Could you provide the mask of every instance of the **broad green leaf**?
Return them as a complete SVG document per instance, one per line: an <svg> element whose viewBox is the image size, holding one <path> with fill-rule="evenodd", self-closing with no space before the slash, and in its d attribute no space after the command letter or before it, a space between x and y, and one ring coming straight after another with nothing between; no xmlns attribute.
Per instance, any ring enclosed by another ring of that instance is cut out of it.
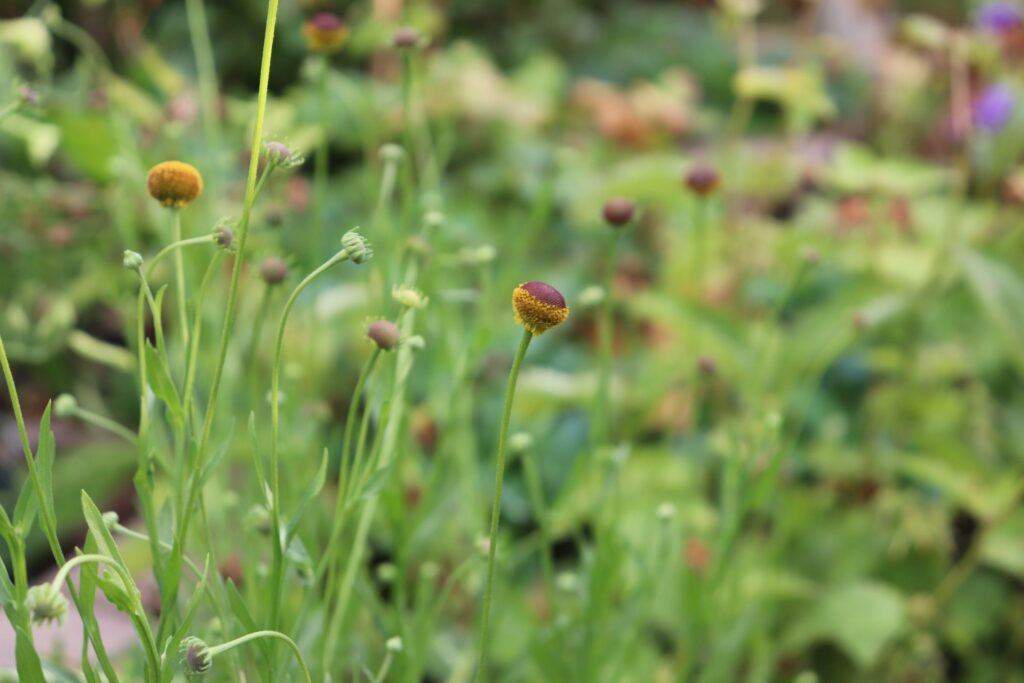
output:
<svg viewBox="0 0 1024 683"><path fill-rule="evenodd" d="M40 659L34 647L31 635L19 627L15 628L16 635L15 652L16 666L19 678L19 683L46 683Z"/></svg>
<svg viewBox="0 0 1024 683"><path fill-rule="evenodd" d="M314 477L297 504L296 510L291 519L288 525L286 537L286 544L291 537L298 526L308 504L319 495L326 482L329 458L326 447L323 452L321 463Z"/></svg>
<svg viewBox="0 0 1024 683"><path fill-rule="evenodd" d="M1024 317L1024 281L1012 267L984 256L978 252L965 247L959 251L959 255L967 281L978 299L984 311L1005 341L1005 349L1020 370L1024 370L1024 327L1020 324Z"/></svg>
<svg viewBox="0 0 1024 683"><path fill-rule="evenodd" d="M98 553L105 555L127 572L128 568L113 537L103 520L102 515L88 494L83 490L81 496L83 513L92 538L95 542ZM135 585L128 586L124 585L124 579L118 574L113 574L105 580L119 586L127 594L138 594L138 589ZM98 578L100 587L104 589L104 578Z"/></svg>
<svg viewBox="0 0 1024 683"><path fill-rule="evenodd" d="M907 611L904 596L887 585L870 582L860 582L837 587L830 590L809 606L808 611L798 620L785 639L788 646L800 648L817 641L829 640L841 649L863 670L876 663L887 645L891 644L907 625Z"/></svg>
<svg viewBox="0 0 1024 683"><path fill-rule="evenodd" d="M147 373L147 378L154 393L167 407L172 422L179 425L183 423L183 412L178 393L171 376L165 357L147 341L145 346Z"/></svg>

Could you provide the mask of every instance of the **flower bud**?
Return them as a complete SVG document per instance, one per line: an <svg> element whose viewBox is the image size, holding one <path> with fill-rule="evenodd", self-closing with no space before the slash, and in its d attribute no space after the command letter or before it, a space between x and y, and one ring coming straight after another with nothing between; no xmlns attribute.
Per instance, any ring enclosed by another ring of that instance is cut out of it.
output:
<svg viewBox="0 0 1024 683"><path fill-rule="evenodd" d="M414 351L422 351L425 347L425 339L420 335L414 335L407 338L404 343L405 346Z"/></svg>
<svg viewBox="0 0 1024 683"><path fill-rule="evenodd" d="M721 181L720 176L717 170L709 165L699 164L691 169L687 174L685 178L685 182L688 188L698 196L705 197L715 193L719 188Z"/></svg>
<svg viewBox="0 0 1024 683"><path fill-rule="evenodd" d="M179 647L183 666L187 677L198 677L208 672L212 667L213 659L208 645L202 640L196 637L190 636L183 639Z"/></svg>
<svg viewBox="0 0 1024 683"><path fill-rule="evenodd" d="M633 203L626 199L618 197L608 200L603 206L602 213L605 220L610 226L618 228L627 224L632 220L635 209Z"/></svg>
<svg viewBox="0 0 1024 683"><path fill-rule="evenodd" d="M669 502L663 502L656 507L656 515L659 520L665 523L670 522L675 517L677 509L673 503Z"/></svg>
<svg viewBox="0 0 1024 683"><path fill-rule="evenodd" d="M287 279L289 270L286 262L282 259L278 257L268 257L262 261L260 268L260 274L264 281L269 285L276 285L282 283Z"/></svg>
<svg viewBox="0 0 1024 683"><path fill-rule="evenodd" d="M224 249L229 249L233 246L234 240L234 234L232 230L225 226L221 226L214 229L214 240L218 246Z"/></svg>
<svg viewBox="0 0 1024 683"><path fill-rule="evenodd" d="M203 190L203 180L199 171L192 165L178 161L167 161L155 165L150 171L147 178L147 184L150 195L164 206L171 208L184 208L201 194Z"/></svg>
<svg viewBox="0 0 1024 683"><path fill-rule="evenodd" d="M337 15L327 12L322 12L315 15L305 22L302 30L307 42L307 46L310 51L319 54L327 55L332 54L341 49L349 34L349 29Z"/></svg>
<svg viewBox="0 0 1024 683"><path fill-rule="evenodd" d="M392 293L392 299L404 307L412 309L421 309L426 306L428 299L420 291L407 287L398 287Z"/></svg>
<svg viewBox="0 0 1024 683"><path fill-rule="evenodd" d="M263 536L269 535L272 527L270 513L265 505L257 504L252 506L246 514L245 519L245 523L247 527L256 533Z"/></svg>
<svg viewBox="0 0 1024 683"><path fill-rule="evenodd" d="M112 530L119 522L119 516L117 512L113 511L110 511L102 513L101 518L104 525L108 530Z"/></svg>
<svg viewBox="0 0 1024 683"><path fill-rule="evenodd" d="M62 624L68 613L68 605L66 599L57 587L50 583L44 583L30 588L27 593L25 604L29 611L33 624L37 626L47 626L53 623L58 625Z"/></svg>
<svg viewBox="0 0 1024 683"><path fill-rule="evenodd" d="M343 235L341 239L342 247L347 254L349 259L354 263L361 264L372 257L373 251L369 243L355 230L350 230Z"/></svg>
<svg viewBox="0 0 1024 683"><path fill-rule="evenodd" d="M530 433L520 431L512 435L509 439L509 447L512 453L522 453L530 449L533 444L533 438Z"/></svg>
<svg viewBox="0 0 1024 683"><path fill-rule="evenodd" d="M75 397L66 393L58 396L53 403L53 412L58 417L68 417L74 415L78 407L77 401Z"/></svg>
<svg viewBox="0 0 1024 683"><path fill-rule="evenodd" d="M138 253L131 250L125 250L123 256L123 263L124 267L130 270L140 270L143 264L143 257Z"/></svg>
<svg viewBox="0 0 1024 683"><path fill-rule="evenodd" d="M408 26L398 27L393 36L393 46L399 49L407 49L417 47L421 39L421 35L417 29Z"/></svg>
<svg viewBox="0 0 1024 683"><path fill-rule="evenodd" d="M563 296L552 286L542 282L534 282L521 283L514 291L512 299L515 319L517 323L523 326L535 336L539 336L552 327L559 325L568 318L569 310Z"/></svg>
<svg viewBox="0 0 1024 683"><path fill-rule="evenodd" d="M605 298L605 291L603 287L599 285L590 285L582 290L579 294L578 298L579 304L585 308L588 308L596 306L603 302Z"/></svg>
<svg viewBox="0 0 1024 683"><path fill-rule="evenodd" d="M386 641L386 648L389 652L393 653L397 653L403 651L403 644L402 640L399 636L395 636L390 638Z"/></svg>
<svg viewBox="0 0 1024 683"><path fill-rule="evenodd" d="M299 166L305 161L302 155L291 150L284 142L275 141L264 143L264 152L267 163L273 166L289 169Z"/></svg>
<svg viewBox="0 0 1024 683"><path fill-rule="evenodd" d="M380 149L380 157L385 163L398 164L403 160L405 152L400 145L392 143L384 144Z"/></svg>
<svg viewBox="0 0 1024 683"><path fill-rule="evenodd" d="M379 320L369 325L367 331L367 335L381 350L388 351L392 350L398 346L400 339L400 332L398 327L392 322L388 320Z"/></svg>

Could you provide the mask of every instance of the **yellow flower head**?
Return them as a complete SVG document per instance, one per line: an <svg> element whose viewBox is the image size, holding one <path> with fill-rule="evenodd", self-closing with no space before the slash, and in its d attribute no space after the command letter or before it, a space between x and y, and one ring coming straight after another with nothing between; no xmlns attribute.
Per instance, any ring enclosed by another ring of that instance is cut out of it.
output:
<svg viewBox="0 0 1024 683"><path fill-rule="evenodd" d="M562 295L554 287L542 282L525 282L514 288L512 300L516 322L522 325L535 336L542 334L549 329L563 322L568 318L569 310Z"/></svg>
<svg viewBox="0 0 1024 683"><path fill-rule="evenodd" d="M151 169L148 175L147 184L150 195L164 206L174 208L183 208L199 196L203 190L203 181L200 172L194 167L186 163L178 161L167 161L158 164Z"/></svg>
<svg viewBox="0 0 1024 683"><path fill-rule="evenodd" d="M304 23L303 30L309 51L320 54L331 54L337 52L344 44L349 34L349 29L337 15L326 12L322 12L315 15Z"/></svg>

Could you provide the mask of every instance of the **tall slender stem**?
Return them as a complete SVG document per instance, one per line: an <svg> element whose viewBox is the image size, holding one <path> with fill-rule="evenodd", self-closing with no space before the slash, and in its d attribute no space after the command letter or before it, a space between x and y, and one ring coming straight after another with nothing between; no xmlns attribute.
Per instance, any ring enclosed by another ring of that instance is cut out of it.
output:
<svg viewBox="0 0 1024 683"><path fill-rule="evenodd" d="M176 530L174 548L170 560L179 564L192 514L201 491L201 474L204 467L222 376L234 326L240 277L243 267L251 216L255 197L261 145L269 85L269 77L279 0L269 0L264 40L256 116L252 139L248 177L242 215L239 221L238 248L232 273L217 359L214 369L202 433L188 488L187 502L182 513L181 523ZM177 586L167 587L172 598L176 594Z"/></svg>
<svg viewBox="0 0 1024 683"><path fill-rule="evenodd" d="M328 112L328 76L329 66L326 57L318 56L317 96L318 124L320 128L320 136L317 146L314 173L315 209L315 229L314 236L311 242L311 262L315 262L322 246L326 228L326 212L328 177L329 145Z"/></svg>
<svg viewBox="0 0 1024 683"><path fill-rule="evenodd" d="M605 284L605 293L599 323L599 371L594 420L594 447L606 446L611 436L609 427L611 370L614 338L614 301L613 292L616 267L619 232L615 229L610 236L606 261Z"/></svg>
<svg viewBox="0 0 1024 683"><path fill-rule="evenodd" d="M183 253L180 248L174 251L177 295L177 304L183 348L187 349L189 338L189 327L186 300L186 288ZM178 244L183 241L182 234L181 214L180 210L172 209L174 226L174 243Z"/></svg>
<svg viewBox="0 0 1024 683"><path fill-rule="evenodd" d="M304 278L294 290L284 306L277 332L272 373L271 396L271 448L270 452L271 502L271 516L273 539L273 565L271 579L271 625L276 627L279 616L280 604L280 585L283 580L283 551L280 530L279 435L279 391L280 369L285 329L291 311L298 297L307 286L334 265L348 258L347 252L343 249L337 253Z"/></svg>
<svg viewBox="0 0 1024 683"><path fill-rule="evenodd" d="M213 51L205 7L203 0L186 0L186 12L191 42L196 63L199 83L200 106L203 119L204 129L209 142L216 143L219 137L217 102L218 82Z"/></svg>
<svg viewBox="0 0 1024 683"><path fill-rule="evenodd" d="M529 345L533 337L529 330L525 329L509 374L499 435L494 499L491 514L490 530L488 542L488 559L487 576L481 618L479 660L476 677L478 683L486 679L484 671L487 661L489 622L493 593L494 575L502 494L503 481L506 457L506 447L512 408L519 371Z"/></svg>

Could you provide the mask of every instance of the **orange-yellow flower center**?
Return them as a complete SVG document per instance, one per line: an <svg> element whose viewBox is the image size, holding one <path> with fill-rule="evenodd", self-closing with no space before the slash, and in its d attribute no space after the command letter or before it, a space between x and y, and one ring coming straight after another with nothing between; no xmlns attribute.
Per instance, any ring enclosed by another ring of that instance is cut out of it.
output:
<svg viewBox="0 0 1024 683"><path fill-rule="evenodd" d="M203 181L200 172L194 167L186 163L178 161L167 161L158 164L151 169L148 176L147 184L150 195L165 207L182 208L198 197L203 192Z"/></svg>
<svg viewBox="0 0 1024 683"><path fill-rule="evenodd" d="M569 310L562 295L553 287L545 283L539 282L525 282L514 289L512 300L516 322L522 325L534 335L539 335L551 328L563 322L568 318Z"/></svg>

